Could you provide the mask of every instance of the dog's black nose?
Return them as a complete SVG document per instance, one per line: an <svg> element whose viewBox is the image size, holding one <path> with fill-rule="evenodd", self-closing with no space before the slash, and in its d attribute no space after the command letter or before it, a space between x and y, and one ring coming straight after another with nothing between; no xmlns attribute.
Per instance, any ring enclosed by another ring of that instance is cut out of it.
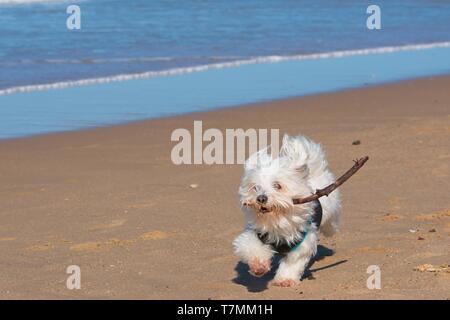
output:
<svg viewBox="0 0 450 320"><path fill-rule="evenodd" d="M258 195L256 199L259 204L266 204L268 200L267 196L265 195Z"/></svg>

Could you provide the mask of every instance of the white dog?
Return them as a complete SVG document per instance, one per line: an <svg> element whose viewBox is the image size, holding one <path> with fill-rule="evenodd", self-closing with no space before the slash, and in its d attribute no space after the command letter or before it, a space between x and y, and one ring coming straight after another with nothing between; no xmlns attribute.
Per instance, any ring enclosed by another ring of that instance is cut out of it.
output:
<svg viewBox="0 0 450 320"><path fill-rule="evenodd" d="M244 232L233 241L235 252L243 262L249 265L250 273L256 276L262 276L270 270L273 255L280 252L283 256L272 284L284 287L290 287L298 284L311 258L316 254L318 239L318 230L326 236L332 236L338 229L341 210L339 191L335 190L327 197L323 197L318 201L294 205L292 199L305 197L312 194L318 189L323 188L334 182L335 178L330 171L323 151L320 145L302 136L292 137L285 135L283 139L279 157L275 158L268 154L267 149L261 150L249 157L245 164L245 171L239 190L241 206L245 215L247 222Z"/></svg>

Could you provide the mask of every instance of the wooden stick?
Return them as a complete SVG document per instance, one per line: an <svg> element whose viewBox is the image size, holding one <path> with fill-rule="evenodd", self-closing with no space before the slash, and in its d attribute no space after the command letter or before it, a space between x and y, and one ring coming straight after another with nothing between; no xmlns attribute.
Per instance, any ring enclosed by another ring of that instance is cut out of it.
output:
<svg viewBox="0 0 450 320"><path fill-rule="evenodd" d="M322 189L318 189L314 194L304 198L297 198L293 199L293 204L301 204L313 201L318 199L323 196L327 196L346 181L362 167L366 163L369 158L370 157L366 156L362 158L354 161L355 164L346 172L339 178L333 183Z"/></svg>

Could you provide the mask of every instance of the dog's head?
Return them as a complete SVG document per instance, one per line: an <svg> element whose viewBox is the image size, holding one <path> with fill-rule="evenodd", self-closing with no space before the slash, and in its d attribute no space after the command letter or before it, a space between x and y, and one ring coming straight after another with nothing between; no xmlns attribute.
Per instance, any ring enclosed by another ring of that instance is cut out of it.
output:
<svg viewBox="0 0 450 320"><path fill-rule="evenodd" d="M308 175L308 169L307 165L290 157L286 150L282 151L279 157L273 158L266 149L253 154L245 163L245 170L239 190L240 200L241 206L245 212L251 214L256 219L266 219L270 216L274 218L281 215L286 215L293 212L295 208L292 199L296 197L301 197L309 195L312 193L307 181Z"/></svg>

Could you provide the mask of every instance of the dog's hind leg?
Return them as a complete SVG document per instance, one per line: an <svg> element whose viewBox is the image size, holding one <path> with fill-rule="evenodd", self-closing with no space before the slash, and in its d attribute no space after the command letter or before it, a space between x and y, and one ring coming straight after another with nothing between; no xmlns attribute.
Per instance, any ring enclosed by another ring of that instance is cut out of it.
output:
<svg viewBox="0 0 450 320"><path fill-rule="evenodd" d="M310 231L306 236L306 237L301 245L290 252L281 260L279 267L273 280L272 285L283 287L291 287L299 284L301 278L312 257L316 254L318 237L316 231Z"/></svg>

